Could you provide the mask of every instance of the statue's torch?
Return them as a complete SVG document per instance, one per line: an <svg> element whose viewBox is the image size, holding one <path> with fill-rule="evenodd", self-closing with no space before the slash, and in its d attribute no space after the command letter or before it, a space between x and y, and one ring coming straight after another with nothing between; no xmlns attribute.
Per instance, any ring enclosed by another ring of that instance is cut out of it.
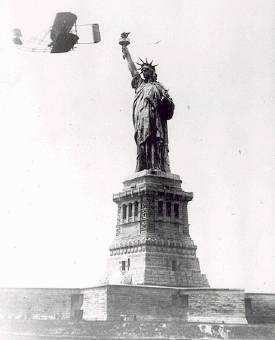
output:
<svg viewBox="0 0 275 340"><path fill-rule="evenodd" d="M121 48L128 46L130 43L130 38L129 40L128 36L130 33L131 32L125 33L127 32L123 32L121 35L121 39L120 37L119 44L123 47ZM122 57L125 59L125 56Z"/></svg>

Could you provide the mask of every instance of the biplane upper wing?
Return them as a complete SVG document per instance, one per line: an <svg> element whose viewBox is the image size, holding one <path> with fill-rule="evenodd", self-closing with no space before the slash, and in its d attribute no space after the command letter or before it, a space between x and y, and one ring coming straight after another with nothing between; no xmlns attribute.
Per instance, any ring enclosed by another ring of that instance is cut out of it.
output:
<svg viewBox="0 0 275 340"><path fill-rule="evenodd" d="M76 23L77 17L75 14L68 12L59 12L61 13L57 13L52 27L50 37L54 42L55 40L59 34L69 33L71 30L74 24Z"/></svg>

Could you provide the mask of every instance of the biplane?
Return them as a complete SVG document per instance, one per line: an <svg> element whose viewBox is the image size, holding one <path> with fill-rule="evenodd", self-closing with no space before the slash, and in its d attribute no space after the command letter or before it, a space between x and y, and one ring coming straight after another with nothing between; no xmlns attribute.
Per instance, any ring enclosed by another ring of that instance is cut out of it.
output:
<svg viewBox="0 0 275 340"><path fill-rule="evenodd" d="M61 12L57 13L54 21L53 26L33 37L29 38L25 42L20 29L16 28L12 29L13 36L12 40L15 45L20 49L35 52L65 53L74 49L76 44L92 44L97 43L101 41L100 33L98 24L76 25L77 17L75 14L68 12ZM91 41L87 42L80 42L78 34L78 28L84 26L91 26Z"/></svg>

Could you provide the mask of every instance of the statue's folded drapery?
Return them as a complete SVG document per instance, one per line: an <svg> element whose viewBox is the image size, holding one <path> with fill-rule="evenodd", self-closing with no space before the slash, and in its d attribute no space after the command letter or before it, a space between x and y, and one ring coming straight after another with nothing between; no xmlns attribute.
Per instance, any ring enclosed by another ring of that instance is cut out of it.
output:
<svg viewBox="0 0 275 340"><path fill-rule="evenodd" d="M134 76L132 82L132 86L135 90L135 97L133 105L133 120L135 131L135 139L137 146L137 161L136 172L146 169L159 170L167 172L170 172L170 168L168 154L168 137L167 120L172 118L174 110L174 104L166 89L158 81L150 82L145 82L137 72Z"/></svg>

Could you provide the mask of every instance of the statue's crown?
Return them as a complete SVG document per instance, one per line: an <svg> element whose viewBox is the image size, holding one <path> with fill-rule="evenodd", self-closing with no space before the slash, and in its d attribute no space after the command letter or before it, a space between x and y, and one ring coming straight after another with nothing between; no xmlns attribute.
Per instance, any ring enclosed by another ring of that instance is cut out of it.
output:
<svg viewBox="0 0 275 340"><path fill-rule="evenodd" d="M139 58L142 63L141 64L139 63L135 63L137 64L141 67L138 69L142 70L142 68L146 68L145 67L150 69L155 72L155 67L159 65L153 65L153 60L149 63L146 57L146 62L145 62L140 58Z"/></svg>

